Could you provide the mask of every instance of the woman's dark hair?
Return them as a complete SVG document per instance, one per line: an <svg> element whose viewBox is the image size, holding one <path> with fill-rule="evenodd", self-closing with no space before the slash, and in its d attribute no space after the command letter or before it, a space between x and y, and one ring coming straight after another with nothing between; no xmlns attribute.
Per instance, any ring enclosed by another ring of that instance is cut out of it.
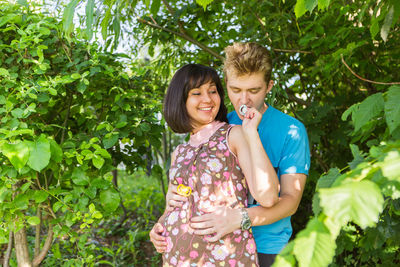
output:
<svg viewBox="0 0 400 267"><path fill-rule="evenodd" d="M194 88L198 88L202 85L209 82L215 83L219 95L221 99L221 102L218 113L215 119L222 122L228 122L227 117L227 109L224 103L224 90L217 72L213 68L198 64L187 64L179 69L174 75L167 90L164 100L163 111L166 122L175 133L187 133L192 131L193 127L191 124L190 118L186 108L186 99L187 101L189 91Z"/></svg>

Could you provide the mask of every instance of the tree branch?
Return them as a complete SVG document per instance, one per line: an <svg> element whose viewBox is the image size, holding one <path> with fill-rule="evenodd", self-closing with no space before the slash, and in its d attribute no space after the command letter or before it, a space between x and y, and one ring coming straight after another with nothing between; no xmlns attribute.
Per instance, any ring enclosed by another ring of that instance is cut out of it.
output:
<svg viewBox="0 0 400 267"><path fill-rule="evenodd" d="M32 263L33 263L33 266L38 266L43 260L47 254L50 248L53 241L53 235L54 235L53 231L52 227L53 228L52 224L49 223L49 228L47 237L44 245L41 251L38 256L35 257Z"/></svg>
<svg viewBox="0 0 400 267"><path fill-rule="evenodd" d="M70 112L71 105L72 103L73 95L71 94L69 98L69 100L67 112L65 119L63 123L63 127L61 139L60 144L62 144L64 142L65 132L67 125L68 120Z"/></svg>
<svg viewBox="0 0 400 267"><path fill-rule="evenodd" d="M10 231L9 236L9 240L7 249L4 257L3 266L5 267L9 267L9 261L10 259L13 246L13 233L14 232Z"/></svg>
<svg viewBox="0 0 400 267"><path fill-rule="evenodd" d="M323 170L324 172L328 172L329 171L329 167L323 160L317 151L311 150L312 156L314 156Z"/></svg>
<svg viewBox="0 0 400 267"><path fill-rule="evenodd" d="M395 85L400 84L400 82L388 82L390 83L382 82L378 82L366 79L360 76L353 71L347 64L344 59L343 54L341 54L341 60L342 62L347 68L351 73L359 79L369 83L384 85Z"/></svg>
<svg viewBox="0 0 400 267"><path fill-rule="evenodd" d="M40 249L40 235L42 220L42 215L40 207L38 205L37 210L37 216L40 220L39 225L38 223L35 227L35 244L34 253L34 257L37 257L39 255Z"/></svg>
<svg viewBox="0 0 400 267"><path fill-rule="evenodd" d="M157 24L152 23L137 16L137 20L141 23L145 24L154 28L168 32L180 37L196 45L203 50L208 53L212 55L222 61L224 60L224 57L220 55L215 51L201 43L193 38L188 34L186 32L182 33L183 32L177 32L161 26Z"/></svg>
<svg viewBox="0 0 400 267"><path fill-rule="evenodd" d="M314 53L310 51L306 51L294 49L290 50L291 49L287 50L289 49L283 49L273 48L272 50L276 52L294 53L312 54Z"/></svg>

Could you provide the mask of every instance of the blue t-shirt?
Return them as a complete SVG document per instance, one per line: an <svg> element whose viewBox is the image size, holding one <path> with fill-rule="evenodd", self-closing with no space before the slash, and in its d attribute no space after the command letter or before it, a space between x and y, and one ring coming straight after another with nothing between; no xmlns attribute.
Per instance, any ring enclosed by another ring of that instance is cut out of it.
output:
<svg viewBox="0 0 400 267"><path fill-rule="evenodd" d="M310 167L310 157L309 144L306 130L303 124L296 119L270 106L263 115L258 128L259 135L264 148L273 166L277 171L278 179L283 174L298 173L302 173L307 175ZM290 216L273 223L266 225L252 227L253 232L258 252L268 254L278 254L288 242L292 232ZM241 125L242 122L235 111L228 113L229 123L234 124Z"/></svg>

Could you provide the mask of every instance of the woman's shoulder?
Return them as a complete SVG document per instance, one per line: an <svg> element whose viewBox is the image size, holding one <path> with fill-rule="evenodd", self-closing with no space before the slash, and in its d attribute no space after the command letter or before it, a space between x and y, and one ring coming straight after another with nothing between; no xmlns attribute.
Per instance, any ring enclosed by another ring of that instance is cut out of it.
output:
<svg viewBox="0 0 400 267"><path fill-rule="evenodd" d="M234 145L238 142L238 141L243 140L244 136L243 137L242 126L240 125L234 125L230 124L228 129L228 133L227 137L230 143Z"/></svg>

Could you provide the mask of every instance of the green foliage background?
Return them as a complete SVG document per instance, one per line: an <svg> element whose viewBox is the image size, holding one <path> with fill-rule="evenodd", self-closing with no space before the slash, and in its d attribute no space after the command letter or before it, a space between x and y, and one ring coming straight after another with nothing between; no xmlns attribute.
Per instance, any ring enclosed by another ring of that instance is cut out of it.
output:
<svg viewBox="0 0 400 267"><path fill-rule="evenodd" d="M399 264L400 206L400 71L399 21L400 2L394 0L374 1L315 0L255 1L184 1L68 0L56 19L35 14L25 1L18 1L24 6L1 4L0 31L0 161L0 225L0 241L7 244L9 230L17 231L27 224L38 225L41 221L48 230L51 225L57 239L44 263L51 265L59 258L68 259L66 264L157 265L159 261L147 238L147 233L163 208L163 185L135 184L130 187L131 179L143 181L152 172L153 183L166 181L163 172L169 164L169 153L179 137L172 136L160 119L162 97L171 74L181 65L192 62L210 65L221 71L224 47L235 41L256 41L270 48L274 61L273 79L277 82L267 100L272 105L301 120L308 130L312 155L311 171L299 210L291 219L296 235L277 259L276 266L394 266ZM118 176L115 168L122 163L133 176ZM124 46L129 56L114 52ZM38 210L51 219L39 219ZM147 50L147 61L138 57ZM124 191L125 185L133 191Z"/></svg>

